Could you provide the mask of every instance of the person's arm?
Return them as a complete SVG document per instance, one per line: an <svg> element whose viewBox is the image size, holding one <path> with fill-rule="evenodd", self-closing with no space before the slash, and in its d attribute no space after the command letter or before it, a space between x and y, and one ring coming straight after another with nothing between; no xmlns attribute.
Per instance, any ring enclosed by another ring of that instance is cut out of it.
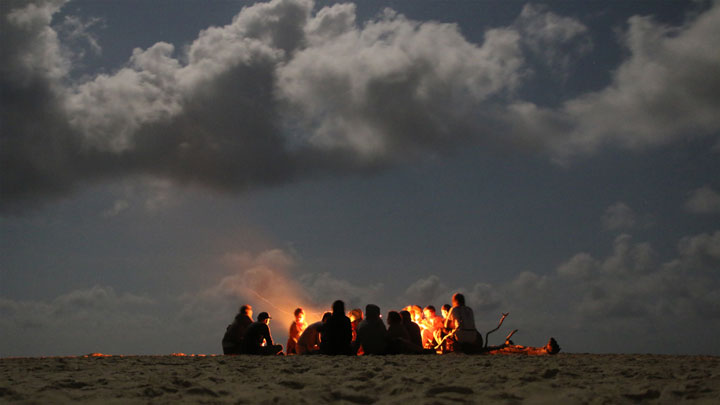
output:
<svg viewBox="0 0 720 405"><path fill-rule="evenodd" d="M273 340L271 336L269 326L265 325L264 332L263 330L263 335L267 344L268 347L274 345Z"/></svg>
<svg viewBox="0 0 720 405"><path fill-rule="evenodd" d="M444 327L448 332L452 332L459 327L459 323L457 317L457 316L459 312L456 308L460 308L458 307L453 307L448 314L448 318L446 319Z"/></svg>

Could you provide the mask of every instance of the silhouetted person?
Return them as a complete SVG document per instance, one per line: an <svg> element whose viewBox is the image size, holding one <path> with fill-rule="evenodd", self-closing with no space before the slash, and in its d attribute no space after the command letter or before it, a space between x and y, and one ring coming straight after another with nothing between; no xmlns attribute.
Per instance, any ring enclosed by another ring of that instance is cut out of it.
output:
<svg viewBox="0 0 720 405"><path fill-rule="evenodd" d="M352 351L357 352L361 348L363 354L372 355L379 355L386 354L389 341L389 336L383 321L380 317L380 308L372 304L366 305L365 319L358 324L357 331L357 338L354 342Z"/></svg>
<svg viewBox="0 0 720 405"><path fill-rule="evenodd" d="M297 353L296 348L297 342L299 337L307 326L307 324L305 321L305 314L303 308L297 308L294 312L295 319L291 325L290 325L286 350L286 352L288 355Z"/></svg>
<svg viewBox="0 0 720 405"><path fill-rule="evenodd" d="M400 311L400 314L402 319L403 325L407 330L410 342L417 346L422 348L422 340L421 331L419 325L413 322L412 316L410 312L406 310Z"/></svg>
<svg viewBox="0 0 720 405"><path fill-rule="evenodd" d="M249 305L242 305L233 322L227 328L222 340L223 352L225 354L241 354L243 345L242 344L244 335L248 327L253 323L252 316L252 307Z"/></svg>
<svg viewBox="0 0 720 405"><path fill-rule="evenodd" d="M395 311L390 311L387 318L388 324L388 334L390 339L388 349L388 354L416 354L422 352L422 348L412 343L406 328L403 323L401 315Z"/></svg>
<svg viewBox="0 0 720 405"><path fill-rule="evenodd" d="M463 294L457 293L452 296L453 306L449 313L444 325L451 335L448 339L453 345L453 350L459 350L465 352L472 352L477 350L482 344L482 338L476 328L474 321L474 314L471 308L465 305L465 299Z"/></svg>
<svg viewBox="0 0 720 405"><path fill-rule="evenodd" d="M307 326L298 339L296 349L297 354L311 354L319 351L321 340L321 333L322 327L327 320L331 315L330 311L323 314L322 320L314 323Z"/></svg>
<svg viewBox="0 0 720 405"><path fill-rule="evenodd" d="M243 354L272 355L281 354L283 350L282 345L274 345L270 332L269 326L270 318L269 314L265 312L261 312L258 316L257 321L252 323L247 329L243 341Z"/></svg>
<svg viewBox="0 0 720 405"><path fill-rule="evenodd" d="M323 327L321 331L322 337L320 347L321 353L331 355L351 355L352 328L350 320L345 314L344 301L338 300L333 303L332 310L332 314Z"/></svg>

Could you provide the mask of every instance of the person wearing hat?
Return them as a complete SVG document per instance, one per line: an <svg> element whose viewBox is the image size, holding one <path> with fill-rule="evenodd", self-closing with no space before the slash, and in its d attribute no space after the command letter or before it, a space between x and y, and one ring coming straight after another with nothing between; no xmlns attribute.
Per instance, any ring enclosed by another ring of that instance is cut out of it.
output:
<svg viewBox="0 0 720 405"><path fill-rule="evenodd" d="M274 345L270 332L269 324L271 318L267 312L262 312L257 316L257 321L252 323L246 330L243 340L243 354L270 355L281 354L283 351L283 345Z"/></svg>

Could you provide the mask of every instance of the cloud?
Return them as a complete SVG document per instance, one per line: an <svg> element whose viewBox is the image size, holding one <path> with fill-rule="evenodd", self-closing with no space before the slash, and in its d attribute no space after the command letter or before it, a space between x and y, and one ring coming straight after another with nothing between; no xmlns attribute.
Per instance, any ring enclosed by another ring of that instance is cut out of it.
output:
<svg viewBox="0 0 720 405"><path fill-rule="evenodd" d="M527 344L544 344L549 336L555 336L568 351L682 353L717 353L720 349L713 337L720 329L720 281L715 273L720 266L720 231L684 237L678 243L676 256L663 261L649 243L633 241L631 235L623 234L615 239L610 253L605 257L595 257L587 253L578 253L557 267L554 272L543 274L526 271L509 280L493 284L471 281L465 286L447 286L439 276L424 277L411 284L403 298L407 302L439 305L449 300L452 292L463 292L474 311L478 328L482 333L495 327L500 312L510 312L499 335L518 327L516 342ZM682 343L697 336L696 344L692 347ZM499 341L500 337L491 338L491 343Z"/></svg>
<svg viewBox="0 0 720 405"><path fill-rule="evenodd" d="M118 215L129 208L130 204L127 200L121 200L115 200L111 207L102 212L102 217L109 218L114 217Z"/></svg>
<svg viewBox="0 0 720 405"><path fill-rule="evenodd" d="M563 74L573 60L590 51L593 45L588 33L588 28L576 19L561 16L547 10L548 7L526 4L514 24L514 28L522 34L522 40L532 53L538 56L541 62Z"/></svg>
<svg viewBox="0 0 720 405"><path fill-rule="evenodd" d="M665 144L687 137L716 136L720 126L720 117L716 113L720 107L720 79L715 73L720 65L720 59L710 38L720 36L720 7L716 2L709 10L680 27L672 27L659 24L649 17L634 16L627 21L629 26L622 36L623 43L630 55L615 71L611 84L604 89L567 100L561 108L555 111L525 107L526 118L542 129L540 136L548 136L556 131L562 131L552 146L558 156L592 152L606 145L636 149Z"/></svg>
<svg viewBox="0 0 720 405"><path fill-rule="evenodd" d="M684 237L680 240L674 257L662 260L649 243L637 243L627 234L617 236L607 257L595 257L587 253L578 253L547 274L525 271L510 279L493 284L471 278L460 285L449 285L441 275L429 275L410 282L406 289L394 293L380 284L371 285L361 280L343 280L328 274L301 272L297 255L281 249L273 249L261 252L231 252L218 259L224 264L226 273L209 278L207 287L196 287L181 294L148 296L134 293L118 293L110 287L98 286L72 291L49 301L14 300L0 297L1 355L83 354L94 351L125 354L186 352L219 353L221 335L241 304L252 304L256 312L267 311L273 316L272 329L274 339L284 344L294 308L304 306L310 320L318 319L335 299L343 299L348 309L372 303L379 304L384 313L410 304L442 306L456 292L464 292L468 305L474 310L477 327L483 333L495 327L502 311L511 313L498 336L518 327L516 343L542 345L553 335L567 351L685 353L720 353L716 337L720 327L720 282L716 274L720 264L720 231ZM498 343L502 337L494 336L490 343Z"/></svg>
<svg viewBox="0 0 720 405"><path fill-rule="evenodd" d="M88 31L97 19L81 20L71 16L60 27L61 37L51 25L53 15L63 6L61 1L13 2L2 9L3 50L1 117L4 124L0 155L3 210L9 210L112 177L147 176L214 189L241 191L288 182L320 173L363 172L453 150L462 145L533 145L559 159L594 150L605 144L636 147L666 143L692 133L705 136L718 130L716 81L718 62L709 39L715 36L720 7L716 6L681 27L664 27L647 18L633 17L623 40L631 56L619 66L608 88L569 100L554 110L518 98L517 93L532 76L531 53L561 73L569 59L590 50L588 28L577 20L528 4L512 25L485 30L482 43L470 43L455 24L415 21L388 9L366 22L357 22L354 4L337 4L315 10L310 0L273 0L244 7L227 26L205 28L187 47L159 41L146 49L135 48L126 65L113 72L75 79L69 74L78 61L77 42L94 49L94 37Z"/></svg>
<svg viewBox="0 0 720 405"><path fill-rule="evenodd" d="M602 217L602 222L603 228L607 230L630 229L636 225L637 221L635 212L626 204L622 202L617 202L607 208Z"/></svg>
<svg viewBox="0 0 720 405"><path fill-rule="evenodd" d="M157 334L165 329L157 310L157 302L145 296L128 293L117 294L112 287L94 286L87 289L75 290L47 302L39 301L17 301L0 297L0 325L4 332L0 338L1 356L24 354L47 355L85 354L100 351L114 353L122 352L126 347L135 347L138 353L151 353L155 350L160 350L160 342L166 340Z"/></svg>
<svg viewBox="0 0 720 405"><path fill-rule="evenodd" d="M704 186L693 191L685 203L685 209L689 212L696 214L711 214L720 213L720 194L712 188L708 186Z"/></svg>
<svg viewBox="0 0 720 405"><path fill-rule="evenodd" d="M684 238L678 243L678 257L662 262L658 261L656 252L646 243L635 244L627 234L617 237L612 255L604 259L595 259L586 254L577 255L558 268L558 287L572 291L577 298L574 307L574 316L577 322L595 329L594 324L612 326L616 332L630 338L634 335L633 328L651 328L653 334L663 334L662 338L654 335L652 340L681 341L692 335L708 335L702 330L707 329L715 334L720 327L720 309L717 299L720 293L720 284L715 274L720 262L720 230L710 234L701 234ZM696 349L700 352L715 352L720 349L712 342L702 340ZM647 351L662 350L632 344L628 341L628 346Z"/></svg>
<svg viewBox="0 0 720 405"><path fill-rule="evenodd" d="M84 20L77 16L67 15L58 28L58 32L65 37L65 40L72 43L79 43L87 47L93 54L98 55L102 54L102 48L99 43L98 39L90 30L95 26L102 23L102 20L98 18L91 18ZM81 60L85 55L84 49L76 58Z"/></svg>

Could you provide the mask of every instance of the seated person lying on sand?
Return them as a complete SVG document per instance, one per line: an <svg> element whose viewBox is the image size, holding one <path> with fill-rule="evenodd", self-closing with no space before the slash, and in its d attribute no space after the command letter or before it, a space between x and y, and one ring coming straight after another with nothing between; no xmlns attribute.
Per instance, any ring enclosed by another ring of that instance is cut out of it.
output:
<svg viewBox="0 0 720 405"><path fill-rule="evenodd" d="M514 354L537 355L552 355L557 354L561 350L556 340L551 337L546 345L542 347L532 347L512 344L514 343L507 341L502 346L494 346L486 348L484 352L488 354Z"/></svg>
<svg viewBox="0 0 720 405"><path fill-rule="evenodd" d="M283 349L282 345L274 345L270 332L269 325L271 317L265 312L261 312L258 316L257 321L251 324L246 331L243 340L243 354L270 355L282 354Z"/></svg>
<svg viewBox="0 0 720 405"><path fill-rule="evenodd" d="M422 353L422 348L412 342L406 328L403 323L401 315L395 311L390 311L387 318L388 324L388 334L390 339L388 349L388 354L417 354Z"/></svg>
<svg viewBox="0 0 720 405"><path fill-rule="evenodd" d="M294 312L294 316L295 318L289 329L288 339L286 347L286 352L288 355L297 353L296 348L297 342L299 337L307 326L307 324L305 321L305 314L303 308L297 308Z"/></svg>
<svg viewBox="0 0 720 405"><path fill-rule="evenodd" d="M357 353L361 350L364 355L379 355L386 354L389 340L388 333L380 316L380 308L372 304L366 305L365 319L359 323L357 330L357 338L353 343L353 352Z"/></svg>
<svg viewBox="0 0 720 405"><path fill-rule="evenodd" d="M242 343L244 335L248 327L253 323L252 316L252 307L249 305L242 305L233 322L227 328L222 340L223 352L225 354L240 354L242 350Z"/></svg>
<svg viewBox="0 0 720 405"><path fill-rule="evenodd" d="M473 353L482 349L482 337L475 327L474 314L471 308L465 305L465 299L463 294L457 293L452 296L453 306L449 313L444 326L449 335L446 339L449 351L459 351L467 353Z"/></svg>
<svg viewBox="0 0 720 405"><path fill-rule="evenodd" d="M299 337L297 341L296 352L298 354L311 354L319 352L321 340L321 331L322 327L327 320L331 316L331 312L325 312L321 321L308 325Z"/></svg>
<svg viewBox="0 0 720 405"><path fill-rule="evenodd" d="M352 338L352 329L350 320L345 314L344 301L338 300L333 303L331 316L323 326L321 332L322 337L320 347L321 354L334 355L348 355L352 354L351 344Z"/></svg>
<svg viewBox="0 0 720 405"><path fill-rule="evenodd" d="M406 310L400 312L403 324L407 331L410 341L415 345L421 347L423 346L422 342L421 331L420 327L413 320L411 313Z"/></svg>

